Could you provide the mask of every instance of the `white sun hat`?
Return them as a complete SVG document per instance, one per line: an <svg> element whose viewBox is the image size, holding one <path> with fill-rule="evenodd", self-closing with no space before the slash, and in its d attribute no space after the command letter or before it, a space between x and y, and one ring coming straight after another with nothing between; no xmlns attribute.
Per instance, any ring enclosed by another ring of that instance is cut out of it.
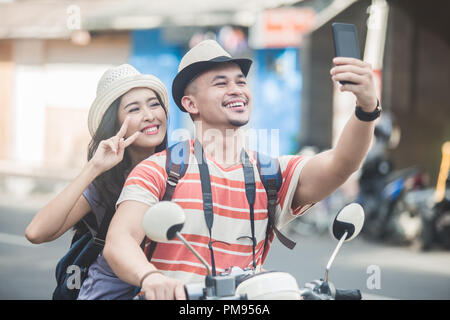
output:
<svg viewBox="0 0 450 320"><path fill-rule="evenodd" d="M90 134L93 137L106 111L115 100L133 88L144 87L152 89L159 95L168 115L169 111L168 94L164 84L155 76L147 74L142 74L129 64L123 64L109 69L102 75L97 87L96 97L90 108L88 116L88 126Z"/></svg>

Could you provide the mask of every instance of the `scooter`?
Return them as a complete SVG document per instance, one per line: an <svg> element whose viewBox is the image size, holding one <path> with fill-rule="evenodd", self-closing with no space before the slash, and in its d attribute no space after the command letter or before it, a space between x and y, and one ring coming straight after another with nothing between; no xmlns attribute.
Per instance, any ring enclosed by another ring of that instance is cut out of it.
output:
<svg viewBox="0 0 450 320"><path fill-rule="evenodd" d="M419 168L415 166L400 170L394 171L393 164L388 153L390 139L392 132L392 126L388 116L383 123L379 123L375 129L375 144L370 150L362 167L359 182L359 193L355 202L359 203L363 207L366 214L366 219L368 223L364 226L363 233L366 237L372 240L382 240L399 243L407 242L416 237L421 227L421 217L406 210L405 198L410 192L424 189L426 180L424 175Z"/></svg>
<svg viewBox="0 0 450 320"><path fill-rule="evenodd" d="M184 286L187 299L192 300L317 300L361 300L362 298L360 290L348 290L336 289L329 279L329 274L332 264L344 242L354 239L360 232L364 223L364 211L359 204L353 203L346 206L336 215L330 229L331 233L339 241L330 258L326 267L324 278L307 283L300 289L295 278L287 272L270 271L258 272L254 269L231 266L225 272L212 277L211 268L208 263L186 240L181 233L185 220L185 213L179 205L173 202L162 201L147 210L144 216L142 224L145 233L151 240L159 242L166 242L176 237L181 240L205 267L207 272L204 282L196 283L189 283ZM146 299L141 292L135 299Z"/></svg>
<svg viewBox="0 0 450 320"><path fill-rule="evenodd" d="M385 186L376 194L370 195L366 195L366 199L370 197L377 200L377 207L373 207L364 232L372 239L385 241L398 244L409 244L417 237L422 227L422 223L421 216L414 211L410 210L406 201L410 193L423 190L425 185L423 176L420 170L415 167L410 167L393 173L384 180ZM366 209L367 201L357 201Z"/></svg>
<svg viewBox="0 0 450 320"><path fill-rule="evenodd" d="M421 218L421 223L418 237L414 238L413 246L422 250L430 250L434 244L441 246L445 249L450 249L450 141L446 141L442 146L442 159L437 184L435 188L430 188L409 193L405 198L405 202L407 210L413 213Z"/></svg>

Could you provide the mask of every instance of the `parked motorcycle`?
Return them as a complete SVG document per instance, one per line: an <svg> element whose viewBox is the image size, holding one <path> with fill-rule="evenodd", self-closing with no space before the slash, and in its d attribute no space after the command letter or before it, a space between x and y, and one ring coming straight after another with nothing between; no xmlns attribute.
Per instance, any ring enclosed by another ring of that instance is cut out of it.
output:
<svg viewBox="0 0 450 320"><path fill-rule="evenodd" d="M415 166L395 171L393 164L388 152L389 144L392 128L389 117L375 127L375 143L369 152L362 167L359 182L359 193L356 200L364 209L367 221L362 232L369 238L375 240L381 240L398 243L409 243L416 238L422 229L422 220L420 215L408 210L405 199L410 192L424 189L426 182L426 177L420 169Z"/></svg>
<svg viewBox="0 0 450 320"><path fill-rule="evenodd" d="M446 249L450 249L450 140L442 145L442 159L436 188L430 188L409 193L405 198L405 209L417 216L421 217L421 222L419 236L414 238L413 245L422 250L430 250L434 244L444 247Z"/></svg>
<svg viewBox="0 0 450 320"><path fill-rule="evenodd" d="M187 299L192 300L262 300L267 299L274 300L278 299L289 300L360 300L362 296L359 290L346 290L336 289L329 279L329 273L333 262L343 243L354 239L360 232L364 223L364 211L360 205L353 203L342 209L336 216L331 226L331 231L333 235L339 242L327 264L324 278L307 283L300 289L295 278L287 272L267 271L258 273L253 269L249 268L243 269L232 265L225 272L212 277L211 268L207 262L185 239L180 232L184 225L185 217L183 209L177 203L163 201L149 208L143 219L143 227L146 234L149 238L155 241L163 242L178 237L201 262L206 267L207 275L204 282L185 284L185 291ZM142 292L135 298L144 299Z"/></svg>

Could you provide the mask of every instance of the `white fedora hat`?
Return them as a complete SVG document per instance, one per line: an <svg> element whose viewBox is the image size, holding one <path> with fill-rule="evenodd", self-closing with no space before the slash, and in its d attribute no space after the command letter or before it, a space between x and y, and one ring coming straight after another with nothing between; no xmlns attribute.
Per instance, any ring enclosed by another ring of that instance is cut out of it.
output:
<svg viewBox="0 0 450 320"><path fill-rule="evenodd" d="M115 100L133 88L144 87L152 89L159 95L168 115L169 110L168 95L165 85L156 77L152 75L144 74L139 73L134 67L128 64L123 64L109 69L102 75L97 87L96 97L90 108L88 116L88 126L90 134L93 137L106 111Z"/></svg>
<svg viewBox="0 0 450 320"><path fill-rule="evenodd" d="M178 72L172 84L172 95L175 102L182 112L186 112L180 101L184 95L184 91L189 82L191 81L200 74L224 62L235 62L240 68L246 77L252 63L252 60L245 58L241 58L235 59L227 52L214 40L204 40L189 50L183 57L179 65Z"/></svg>

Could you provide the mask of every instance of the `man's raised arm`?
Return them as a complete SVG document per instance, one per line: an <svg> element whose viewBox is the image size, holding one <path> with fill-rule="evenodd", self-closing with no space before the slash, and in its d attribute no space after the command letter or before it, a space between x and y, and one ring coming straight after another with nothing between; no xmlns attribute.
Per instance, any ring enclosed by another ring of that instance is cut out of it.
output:
<svg viewBox="0 0 450 320"><path fill-rule="evenodd" d="M353 114L346 124L336 145L333 149L321 153L315 156L307 162L301 172L292 205L293 208L304 205L321 201L333 192L349 178L351 174L358 170L366 155L371 143L375 126L373 121L362 121ZM363 112L370 113L377 108L377 98L375 90L373 73L370 65L360 60L349 58L340 57L332 59L335 65L330 71L333 81L349 81L355 83L342 85L339 90L351 92L356 96L356 102Z"/></svg>

